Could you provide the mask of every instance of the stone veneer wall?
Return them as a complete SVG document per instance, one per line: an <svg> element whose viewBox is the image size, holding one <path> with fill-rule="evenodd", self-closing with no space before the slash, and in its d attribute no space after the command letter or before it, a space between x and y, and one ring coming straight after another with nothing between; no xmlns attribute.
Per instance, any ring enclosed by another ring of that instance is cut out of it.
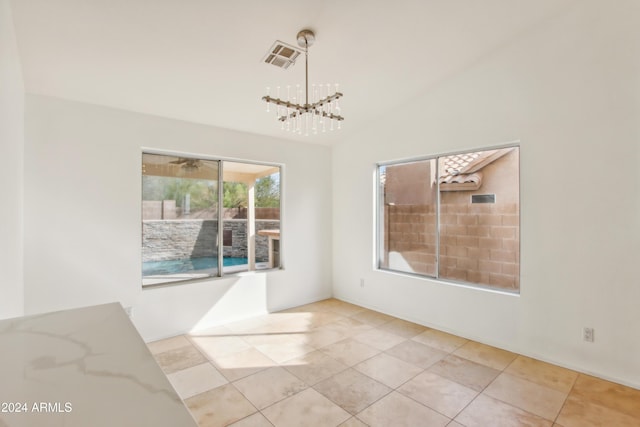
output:
<svg viewBox="0 0 640 427"><path fill-rule="evenodd" d="M224 221L224 230L232 230L232 246L223 246L223 257L247 257L247 245L246 220L233 219ZM257 232L264 229L280 229L280 221L274 220L256 220L256 262L268 262L268 237L258 235Z"/></svg>
<svg viewBox="0 0 640 427"><path fill-rule="evenodd" d="M440 278L483 284L504 289L515 290L519 289L519 224L518 207L516 203L494 204L481 204L443 203L441 207L440 228ZM388 234L385 238L385 249L390 252L398 252L415 273L430 275L436 275L436 239L435 230L436 218L433 206L405 205L385 206ZM389 266L389 259L382 261Z"/></svg>
<svg viewBox="0 0 640 427"><path fill-rule="evenodd" d="M217 256L216 244L217 238L217 220L193 220L143 220L143 232L142 255L143 262L203 257L212 257ZM223 251L223 257L247 257L247 249L246 220L224 220L224 229L232 231L232 246L224 246ZM268 237L256 235L256 262L268 262ZM263 229L279 229L281 223L276 220L256 220L256 232Z"/></svg>

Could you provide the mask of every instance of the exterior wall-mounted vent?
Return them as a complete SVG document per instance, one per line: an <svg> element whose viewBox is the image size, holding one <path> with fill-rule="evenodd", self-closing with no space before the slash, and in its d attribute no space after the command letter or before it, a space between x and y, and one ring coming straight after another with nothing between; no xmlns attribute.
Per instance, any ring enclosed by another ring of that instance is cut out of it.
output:
<svg viewBox="0 0 640 427"><path fill-rule="evenodd" d="M303 51L298 48L276 40L264 58L264 62L281 68L286 69L293 65L298 57Z"/></svg>
<svg viewBox="0 0 640 427"><path fill-rule="evenodd" d="M480 195L471 195L471 203L495 203L496 199L495 194L484 194Z"/></svg>

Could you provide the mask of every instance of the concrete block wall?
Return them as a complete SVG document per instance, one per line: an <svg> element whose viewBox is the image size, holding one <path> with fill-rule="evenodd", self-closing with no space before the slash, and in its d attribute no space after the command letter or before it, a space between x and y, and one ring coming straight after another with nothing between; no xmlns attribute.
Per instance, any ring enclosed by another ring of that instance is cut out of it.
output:
<svg viewBox="0 0 640 427"><path fill-rule="evenodd" d="M517 203L490 204L446 203L443 196L440 220L440 278L486 285L507 290L519 290L519 219ZM384 227L389 230L385 238L385 252L398 252L414 273L436 276L436 217L433 206L405 205L385 207L385 218L388 222ZM389 266L389 258L383 260L384 266Z"/></svg>
<svg viewBox="0 0 640 427"><path fill-rule="evenodd" d="M389 232L385 237L385 247L390 252L397 252L401 254L406 262L410 265L413 272L432 276L436 275L436 218L434 205L393 205L385 207L386 213L385 217L388 221L387 225Z"/></svg>
<svg viewBox="0 0 640 427"><path fill-rule="evenodd" d="M503 204L441 204L440 263L440 278L478 283L509 290L519 290L519 224L518 205L514 203Z"/></svg>

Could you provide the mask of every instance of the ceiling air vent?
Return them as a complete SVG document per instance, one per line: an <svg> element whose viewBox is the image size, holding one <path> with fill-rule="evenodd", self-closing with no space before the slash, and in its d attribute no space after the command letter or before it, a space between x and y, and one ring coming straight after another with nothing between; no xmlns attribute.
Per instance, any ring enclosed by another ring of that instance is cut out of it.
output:
<svg viewBox="0 0 640 427"><path fill-rule="evenodd" d="M293 65L298 57L303 51L293 46L287 44L280 41L276 40L264 58L264 62L270 64L274 65L280 68L286 69Z"/></svg>

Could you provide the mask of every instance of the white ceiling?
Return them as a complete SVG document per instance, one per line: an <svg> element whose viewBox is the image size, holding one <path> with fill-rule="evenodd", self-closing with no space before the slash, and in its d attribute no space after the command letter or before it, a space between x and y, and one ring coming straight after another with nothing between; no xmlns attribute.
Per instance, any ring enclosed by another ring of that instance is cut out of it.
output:
<svg viewBox="0 0 640 427"><path fill-rule="evenodd" d="M30 93L47 95L254 133L322 144L334 144L412 98L539 25L573 0L223 0L11 0L26 89ZM276 38L296 46L295 35L304 27L316 32L316 42L310 49L310 82L339 83L344 96L340 103L345 120L342 131L306 137L281 131L274 113L267 114L261 97L266 94L266 86L304 83L303 61L286 71L260 62Z"/></svg>

